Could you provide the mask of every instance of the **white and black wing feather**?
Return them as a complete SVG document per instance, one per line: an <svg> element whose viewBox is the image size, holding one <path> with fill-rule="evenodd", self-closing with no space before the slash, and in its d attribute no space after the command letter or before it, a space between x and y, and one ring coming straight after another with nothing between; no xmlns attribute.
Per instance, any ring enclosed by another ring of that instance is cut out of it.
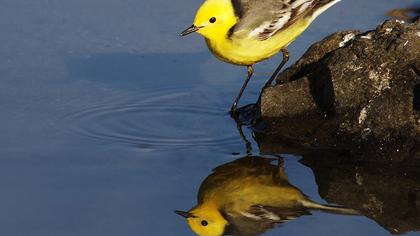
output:
<svg viewBox="0 0 420 236"><path fill-rule="evenodd" d="M324 6L337 2L339 0L231 0L235 10L235 14L239 17L238 23L231 29L230 35L241 35L245 34L260 40L266 40L301 18L314 13L318 8L320 9Z"/></svg>
<svg viewBox="0 0 420 236"><path fill-rule="evenodd" d="M241 212L240 215L230 216L228 215L226 216L230 224L230 228L225 235L231 235L256 236L261 234L268 230L288 221L292 220L304 215L310 215L310 213L307 209L302 207L298 208L279 208L267 206L256 205L249 208L247 212Z"/></svg>

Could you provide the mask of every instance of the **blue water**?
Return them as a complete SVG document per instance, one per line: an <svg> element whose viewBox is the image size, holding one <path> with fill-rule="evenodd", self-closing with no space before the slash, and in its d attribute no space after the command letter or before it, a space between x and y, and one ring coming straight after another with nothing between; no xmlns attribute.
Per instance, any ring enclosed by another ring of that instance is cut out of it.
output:
<svg viewBox="0 0 420 236"><path fill-rule="evenodd" d="M175 209L187 210L195 205L197 191L201 182L215 167L245 155L244 145L227 111L245 76L245 69L220 62L211 56L201 38L196 36L181 39L178 34L191 23L196 9L202 1L184 0L173 1L153 0L85 0L62 1L40 0L35 1L13 0L0 0L0 128L0 235L61 235L193 235L183 219L173 213ZM393 8L411 6L416 0L344 0L317 19L309 29L289 47L293 62L314 42L337 30L352 29L369 30L387 18L383 14ZM312 216L305 216L270 231L265 235L389 235L387 231L367 217L347 217L315 212ZM298 187L312 199L322 202L312 170L298 162L299 157L287 156L285 163L290 182ZM279 56L256 66L256 74L241 101L242 106L256 101L262 83L280 60ZM254 153L258 154L257 144L253 141ZM251 136L251 130L245 129L246 135Z"/></svg>

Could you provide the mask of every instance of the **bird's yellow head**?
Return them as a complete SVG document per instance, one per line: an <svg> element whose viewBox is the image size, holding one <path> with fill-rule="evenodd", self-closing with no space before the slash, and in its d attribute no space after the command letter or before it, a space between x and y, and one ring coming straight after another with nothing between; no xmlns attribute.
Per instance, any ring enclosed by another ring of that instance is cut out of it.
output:
<svg viewBox="0 0 420 236"><path fill-rule="evenodd" d="M181 33L182 36L184 36L194 32L196 32L208 39L213 39L222 37L226 37L229 30L236 24L237 20L231 0L206 0L202 5L197 12L193 25Z"/></svg>
<svg viewBox="0 0 420 236"><path fill-rule="evenodd" d="M228 223L226 219L222 215L219 210L215 208L203 207L196 207L188 212L176 211L176 213L186 218L188 223L190 227L197 235L202 236L222 236Z"/></svg>

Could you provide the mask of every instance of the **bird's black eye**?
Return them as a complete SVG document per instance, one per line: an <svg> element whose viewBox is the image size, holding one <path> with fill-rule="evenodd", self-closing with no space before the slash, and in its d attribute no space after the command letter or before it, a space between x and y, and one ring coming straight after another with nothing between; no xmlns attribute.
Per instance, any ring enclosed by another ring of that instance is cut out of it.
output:
<svg viewBox="0 0 420 236"><path fill-rule="evenodd" d="M215 23L216 22L216 18L215 17L211 17L209 20L210 23Z"/></svg>
<svg viewBox="0 0 420 236"><path fill-rule="evenodd" d="M202 226L207 226L208 224L209 223L205 220L201 221L201 223Z"/></svg>

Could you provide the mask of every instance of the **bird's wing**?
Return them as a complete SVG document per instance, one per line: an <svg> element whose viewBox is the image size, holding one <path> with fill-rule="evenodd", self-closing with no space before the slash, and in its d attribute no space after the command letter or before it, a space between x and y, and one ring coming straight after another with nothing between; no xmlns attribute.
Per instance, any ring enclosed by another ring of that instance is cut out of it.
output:
<svg viewBox="0 0 420 236"><path fill-rule="evenodd" d="M259 205L255 205L250 208L247 213L249 214L248 217L253 217L251 218L269 220L279 223L282 223L287 221L292 220L304 215L310 215L310 213L308 209L304 207L297 207L287 208L268 206Z"/></svg>
<svg viewBox="0 0 420 236"><path fill-rule="evenodd" d="M235 13L239 19L236 25L234 25L230 32L230 36L248 36L261 40L265 40L271 37L293 23L313 10L315 6L323 5L336 0L231 0L235 10Z"/></svg>
<svg viewBox="0 0 420 236"><path fill-rule="evenodd" d="M236 235L240 235L253 236L259 235L270 229L275 227L290 220L292 220L304 215L310 215L310 212L305 208L280 208L268 206L255 205L249 208L247 212L241 212L240 215L228 215L226 216L230 224L230 230L226 232Z"/></svg>

